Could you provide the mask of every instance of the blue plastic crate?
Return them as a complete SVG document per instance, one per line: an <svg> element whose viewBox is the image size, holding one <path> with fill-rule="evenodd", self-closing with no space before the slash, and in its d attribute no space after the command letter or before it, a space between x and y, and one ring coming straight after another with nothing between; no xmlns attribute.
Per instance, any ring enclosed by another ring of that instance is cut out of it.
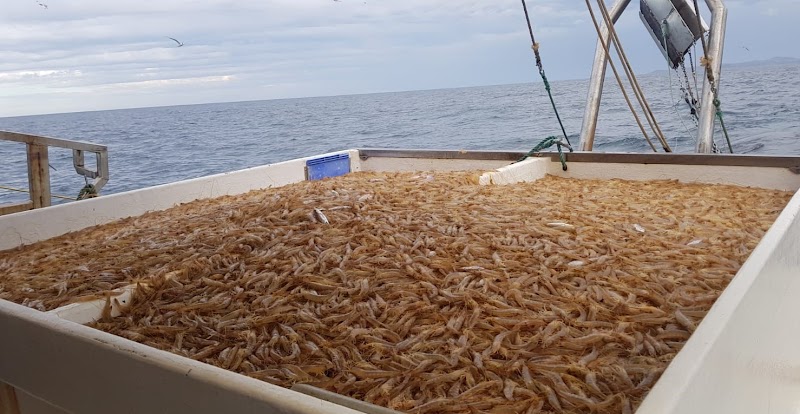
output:
<svg viewBox="0 0 800 414"><path fill-rule="evenodd" d="M350 163L349 154L337 154L334 155L306 161L307 173L307 180L318 180L329 177L334 177L344 175L350 172Z"/></svg>

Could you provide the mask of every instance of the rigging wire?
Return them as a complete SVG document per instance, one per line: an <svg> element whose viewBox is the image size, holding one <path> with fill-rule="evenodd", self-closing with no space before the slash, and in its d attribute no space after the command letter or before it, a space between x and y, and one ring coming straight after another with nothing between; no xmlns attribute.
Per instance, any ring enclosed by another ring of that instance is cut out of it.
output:
<svg viewBox="0 0 800 414"><path fill-rule="evenodd" d="M698 82L696 67L695 60L697 55L696 52L696 46L697 42L692 43L692 50L690 53L690 62L693 78L695 89L699 94L700 90Z"/></svg>
<svg viewBox="0 0 800 414"><path fill-rule="evenodd" d="M676 115L684 129L686 131L687 137L691 138L692 134L689 128L686 124L683 118L678 109L678 105L680 104L680 100L676 100L674 94L672 80L672 69L667 61L668 70L667 71L669 82L669 86L670 96L672 104L671 106ZM676 152L678 151L678 137L676 136L673 150ZM697 121L693 118L692 118L695 122L695 128L699 127L698 126Z"/></svg>
<svg viewBox="0 0 800 414"><path fill-rule="evenodd" d="M597 0L598 5L604 20L605 24L609 31L610 37L628 79L636 97L654 134L659 140L665 152L672 152L663 133L653 113L628 59L616 30L613 22L603 0Z"/></svg>
<svg viewBox="0 0 800 414"><path fill-rule="evenodd" d="M594 12L589 0L584 0L588 8L600 42L603 49L624 97L645 139L653 151L657 152L656 148L653 144L632 104L627 92L621 79L618 71L610 53L608 46L604 40Z"/></svg>
<svg viewBox="0 0 800 414"><path fill-rule="evenodd" d="M30 193L30 191L26 189L24 189L8 186L0 185L0 190L4 190L12 192ZM73 197L63 196L64 195L51 194L51 197L56 198L68 200L76 201L77 199Z"/></svg>
<svg viewBox="0 0 800 414"><path fill-rule="evenodd" d="M539 44L536 42L526 2L525 0L521 0L532 44L537 66L550 100L557 119L558 121L570 152L574 151L573 150L562 121L557 109L551 90L551 87L545 73L539 51ZM562 145L558 144L559 152Z"/></svg>
<svg viewBox="0 0 800 414"><path fill-rule="evenodd" d="M698 117L697 110L697 104L699 103L691 86L691 82L688 75L686 68L685 59L682 59L680 65L684 76L683 79L680 79L680 74L678 74L681 86L682 92L684 92L684 98L686 102L689 106L694 117ZM690 57L691 60L691 54Z"/></svg>
<svg viewBox="0 0 800 414"><path fill-rule="evenodd" d="M682 125L686 131L689 138L692 135L689 129L686 125L677 107L679 103L674 97L672 81L672 68L668 59L667 62L667 71L669 82L669 88L671 101L673 104L671 105ZM664 42L663 46L665 51L667 50L667 42L669 35L668 27L665 20L661 26ZM680 85L679 85L683 92L683 87L679 76L676 76ZM677 136L675 145L677 150L678 139ZM695 121L695 126L699 127L695 118L693 118Z"/></svg>

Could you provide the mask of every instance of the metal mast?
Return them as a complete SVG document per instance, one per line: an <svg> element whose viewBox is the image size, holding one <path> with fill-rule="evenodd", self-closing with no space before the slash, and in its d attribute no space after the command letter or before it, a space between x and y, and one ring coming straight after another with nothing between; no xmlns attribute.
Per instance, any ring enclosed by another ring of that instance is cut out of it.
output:
<svg viewBox="0 0 800 414"><path fill-rule="evenodd" d="M711 153L713 146L714 125L716 113L714 90L719 88L720 74L722 60L727 18L727 10L722 0L705 0L706 4L711 12L712 18L709 33L707 70L713 71L715 84L712 89L708 77L704 77L702 98L699 114L699 126L696 141L696 153ZM604 25L602 29L602 37L598 41L591 77L581 132L579 149L583 151L591 151L593 148L608 59L604 51L602 42L610 43L608 28ZM616 0L610 12L611 21L616 22L630 4L631 0ZM685 0L664 0L673 4Z"/></svg>

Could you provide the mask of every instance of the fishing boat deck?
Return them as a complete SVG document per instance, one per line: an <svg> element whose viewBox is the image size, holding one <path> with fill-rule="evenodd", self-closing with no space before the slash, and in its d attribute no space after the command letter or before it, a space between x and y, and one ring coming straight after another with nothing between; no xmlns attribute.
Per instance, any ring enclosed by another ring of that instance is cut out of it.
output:
<svg viewBox="0 0 800 414"><path fill-rule="evenodd" d="M46 311L72 302L103 297L103 292L135 283L140 285L130 307L118 318L107 316L93 326L142 343L283 386L306 383L398 410L469 412L474 409L619 412L634 409L680 349L791 198L790 192L720 185L690 184L669 180L642 181L577 179L549 176L538 181L507 186L480 186L477 172L436 172L400 173L360 172L341 177L198 201L94 227L0 253L0 297Z"/></svg>

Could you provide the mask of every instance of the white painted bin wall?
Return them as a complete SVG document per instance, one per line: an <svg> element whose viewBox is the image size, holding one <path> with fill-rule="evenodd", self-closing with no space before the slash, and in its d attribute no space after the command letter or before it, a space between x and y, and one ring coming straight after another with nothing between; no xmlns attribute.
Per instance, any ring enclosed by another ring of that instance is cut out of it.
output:
<svg viewBox="0 0 800 414"><path fill-rule="evenodd" d="M637 180L663 180L674 179L687 183L721 184L789 191L797 191L800 187L800 175L793 173L788 168L769 167L723 166L654 164L607 163L587 162L583 163L569 163L568 171L563 171L559 163L551 163L547 174L580 179L614 179Z"/></svg>
<svg viewBox="0 0 800 414"><path fill-rule="evenodd" d="M358 150L348 150L291 160L273 164L167 184L65 204L3 216L0 216L0 251L44 240L75 231L129 217L139 216L147 212L163 210L192 201L230 195L236 195L256 190L287 185L305 180L305 164L307 160L344 153L349 154L351 165L351 171L360 171L361 167Z"/></svg>
<svg viewBox="0 0 800 414"><path fill-rule="evenodd" d="M0 300L0 332L14 332L0 341L0 379L71 412L106 412L110 408L124 412L308 412L348 413L352 410L155 349L61 319L54 313L43 313ZM775 412L799 412L800 400L800 299L800 195L796 195L650 394L638 413ZM86 201L0 217L0 249L6 249L123 218L172 207L180 203L298 182L305 178L305 161L311 157L119 194ZM548 159L538 159L500 169L483 180L501 184L534 180L549 174L578 178L673 179L689 182L722 183L797 191L800 186L800 177L781 168L585 163L571 163L567 173ZM464 170L469 169L488 171L508 165L505 161L447 160L373 157L362 161L355 150L349 151L352 171Z"/></svg>
<svg viewBox="0 0 800 414"><path fill-rule="evenodd" d="M432 170L441 171L455 171L476 170L491 171L509 165L510 161L492 160L464 159L447 159L413 158L375 157L371 157L361 161L361 166L364 171L396 172L411 171L428 171Z"/></svg>
<svg viewBox="0 0 800 414"><path fill-rule="evenodd" d="M645 400L639 411L643 413L800 413L800 192L798 192L726 289Z"/></svg>
<svg viewBox="0 0 800 414"><path fill-rule="evenodd" d="M48 402L66 412L77 413L227 413L316 413L355 414L355 411L203 363L162 351L72 322L60 319L54 314L41 312L0 299L0 327L4 335L0 343L0 379L27 393Z"/></svg>

